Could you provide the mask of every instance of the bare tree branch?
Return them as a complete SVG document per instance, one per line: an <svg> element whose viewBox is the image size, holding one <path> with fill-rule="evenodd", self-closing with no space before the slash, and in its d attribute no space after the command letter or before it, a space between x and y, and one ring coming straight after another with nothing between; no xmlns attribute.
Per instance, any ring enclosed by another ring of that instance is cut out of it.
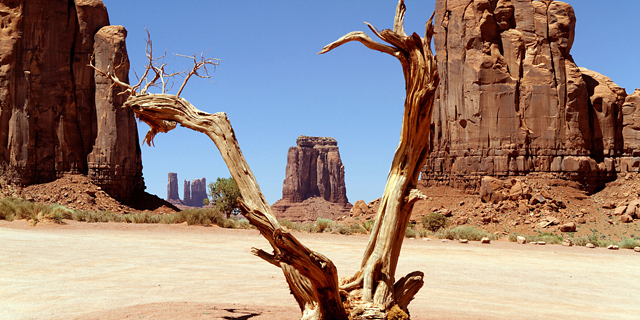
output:
<svg viewBox="0 0 640 320"><path fill-rule="evenodd" d="M349 33L335 41L324 47L318 54L323 54L328 52L338 47L343 44L353 41L357 41L360 42L370 49L378 51L392 55L394 55L396 51L393 47L383 44L377 42L371 39L368 35L363 32L359 31L355 31Z"/></svg>

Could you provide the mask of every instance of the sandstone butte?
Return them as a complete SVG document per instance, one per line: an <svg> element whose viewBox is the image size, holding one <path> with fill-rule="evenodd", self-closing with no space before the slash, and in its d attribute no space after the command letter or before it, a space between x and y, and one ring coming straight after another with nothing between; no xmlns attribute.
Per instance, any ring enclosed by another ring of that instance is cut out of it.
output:
<svg viewBox="0 0 640 320"><path fill-rule="evenodd" d="M612 180L620 172L637 172L640 166L640 89L630 95L606 76L577 66L570 53L574 38L576 19L573 9L569 4L557 1L505 0L489 1L437 0L434 20L436 33L434 37L439 72L441 79L432 115L431 152L422 173L422 181L429 185L447 185L470 190L476 189L482 176L506 177L533 174L575 180L592 189Z"/></svg>
<svg viewBox="0 0 640 320"><path fill-rule="evenodd" d="M193 181L184 180L183 185L183 200L179 198L177 173L170 172L168 173L167 194L167 201L181 208L188 207L203 207L203 199L207 198L207 189L206 178L197 179L191 180Z"/></svg>
<svg viewBox="0 0 640 320"><path fill-rule="evenodd" d="M272 210L278 217L297 222L307 220L314 220L318 218L336 218L348 213L351 206L347 199L346 192L344 166L341 160L336 139L327 137L318 137L298 136L297 145L288 149L285 178L283 184L283 198L272 204Z"/></svg>
<svg viewBox="0 0 640 320"><path fill-rule="evenodd" d="M111 196L120 200L128 200L132 195L144 190L142 171L141 154L134 115L130 110L121 108L125 97L119 94L118 88L111 88L108 80L96 74L89 66L91 55L95 50L94 65L105 70L111 58L123 64L117 71L118 78L128 81L129 63L125 44L126 30L120 26L110 26L107 10L100 0L16 0L5 1L0 6L1 20L0 35L0 175L8 182L24 185L49 182L69 173L86 175Z"/></svg>

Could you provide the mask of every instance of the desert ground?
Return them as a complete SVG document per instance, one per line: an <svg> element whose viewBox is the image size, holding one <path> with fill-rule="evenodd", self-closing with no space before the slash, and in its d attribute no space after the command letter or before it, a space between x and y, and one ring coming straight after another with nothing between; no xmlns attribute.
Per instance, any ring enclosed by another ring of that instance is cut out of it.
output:
<svg viewBox="0 0 640 320"><path fill-rule="evenodd" d="M34 227L23 221L0 222L0 319L300 319L299 311L280 270L249 254L252 246L268 249L268 244L256 231L180 225L67 222L63 225L39 225ZM500 241L484 244L473 242L464 244L453 241L405 239L398 267L398 277L417 269L426 273L425 285L409 307L413 319L637 319L640 314L640 255L632 250L615 251L598 248L522 245ZM368 236L298 233L297 237L306 245L328 256L337 265L340 276L353 275L358 265Z"/></svg>

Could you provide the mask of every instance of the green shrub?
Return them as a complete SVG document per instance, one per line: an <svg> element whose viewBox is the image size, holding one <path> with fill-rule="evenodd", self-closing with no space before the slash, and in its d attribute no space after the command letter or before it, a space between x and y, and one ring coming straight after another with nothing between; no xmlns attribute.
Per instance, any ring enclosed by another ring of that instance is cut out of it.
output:
<svg viewBox="0 0 640 320"><path fill-rule="evenodd" d="M640 245L640 244L637 240L629 238L627 238L619 242L618 246L620 247L618 248L631 249L632 249Z"/></svg>
<svg viewBox="0 0 640 320"><path fill-rule="evenodd" d="M442 239L456 240L459 239L466 239L470 241L480 241L483 237L487 237L492 240L496 240L500 237L489 233L484 230L480 230L474 227L470 226L460 226L452 228L445 229L441 229L434 233L435 237Z"/></svg>
<svg viewBox="0 0 640 320"><path fill-rule="evenodd" d="M314 232L321 233L326 231L330 232L332 228L333 230L334 224L334 222L330 219L317 218L316 223L315 222L316 227L316 231Z"/></svg>
<svg viewBox="0 0 640 320"><path fill-rule="evenodd" d="M299 231L301 231L301 226L298 224L289 220L283 219L281 220L279 220L280 225L290 230Z"/></svg>
<svg viewBox="0 0 640 320"><path fill-rule="evenodd" d="M361 234L365 234L368 232L364 226L358 223L355 223L355 222L351 224L350 227L352 233Z"/></svg>
<svg viewBox="0 0 640 320"><path fill-rule="evenodd" d="M433 212L429 214L424 216L421 221L425 229L435 232L446 226L446 222L447 220L445 216L439 213Z"/></svg>
<svg viewBox="0 0 640 320"><path fill-rule="evenodd" d="M241 220L237 220L236 227L236 228L243 229L249 229L253 228L253 227L248 220L244 219L239 219Z"/></svg>
<svg viewBox="0 0 640 320"><path fill-rule="evenodd" d="M417 231L413 228L410 226L409 226L405 229L405 234L403 235L407 238L416 238L417 236Z"/></svg>
<svg viewBox="0 0 640 320"><path fill-rule="evenodd" d="M372 219L365 222L364 222L363 226L367 232L370 232L372 229L376 221L375 219Z"/></svg>

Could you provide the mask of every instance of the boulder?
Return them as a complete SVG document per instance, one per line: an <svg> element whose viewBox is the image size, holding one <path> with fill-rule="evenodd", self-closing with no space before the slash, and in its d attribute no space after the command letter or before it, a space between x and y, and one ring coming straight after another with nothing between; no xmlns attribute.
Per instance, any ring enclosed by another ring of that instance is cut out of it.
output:
<svg viewBox="0 0 640 320"><path fill-rule="evenodd" d="M517 236L517 238L516 239L518 244L526 244L526 238L522 236Z"/></svg>
<svg viewBox="0 0 640 320"><path fill-rule="evenodd" d="M368 207L364 200L359 200L355 202L353 206L350 210L350 214L354 217L357 217L361 215L367 211Z"/></svg>
<svg viewBox="0 0 640 320"><path fill-rule="evenodd" d="M483 237L480 242L480 243L485 244L490 244L491 242L490 238L486 237Z"/></svg>
<svg viewBox="0 0 640 320"><path fill-rule="evenodd" d="M624 214L620 216L620 221L623 223L629 223L633 222L633 218L630 215Z"/></svg>
<svg viewBox="0 0 640 320"><path fill-rule="evenodd" d="M634 247L634 251L636 252L640 252L640 246L636 246L638 247Z"/></svg>
<svg viewBox="0 0 640 320"><path fill-rule="evenodd" d="M596 246L592 243L587 243L585 246L585 247L590 248L595 248Z"/></svg>
<svg viewBox="0 0 640 320"><path fill-rule="evenodd" d="M560 226L559 229L562 232L575 232L577 228L576 224L574 222L570 222Z"/></svg>
<svg viewBox="0 0 640 320"><path fill-rule="evenodd" d="M573 242L570 239L566 238L568 239L564 239L562 243L562 246L567 246L569 247L573 246Z"/></svg>
<svg viewBox="0 0 640 320"><path fill-rule="evenodd" d="M522 180L518 180L511 188L509 192L509 196L511 200L528 199L531 197L531 190L529 186L523 181Z"/></svg>
<svg viewBox="0 0 640 320"><path fill-rule="evenodd" d="M617 207L614 211L614 215L619 216L617 215L621 215L626 212L627 208L627 206L621 206Z"/></svg>
<svg viewBox="0 0 640 320"><path fill-rule="evenodd" d="M561 222L560 221L558 218L551 216L547 216L540 220L539 225L543 228L550 226L557 225Z"/></svg>
<svg viewBox="0 0 640 320"><path fill-rule="evenodd" d="M608 248L606 249L613 250L619 250L619 246L617 245L610 245L606 247Z"/></svg>
<svg viewBox="0 0 640 320"><path fill-rule="evenodd" d="M497 203L502 200L502 194L496 192L503 189L504 183L499 179L490 176L486 176L482 178L480 188L480 197L482 201L487 203L491 202L493 203Z"/></svg>

